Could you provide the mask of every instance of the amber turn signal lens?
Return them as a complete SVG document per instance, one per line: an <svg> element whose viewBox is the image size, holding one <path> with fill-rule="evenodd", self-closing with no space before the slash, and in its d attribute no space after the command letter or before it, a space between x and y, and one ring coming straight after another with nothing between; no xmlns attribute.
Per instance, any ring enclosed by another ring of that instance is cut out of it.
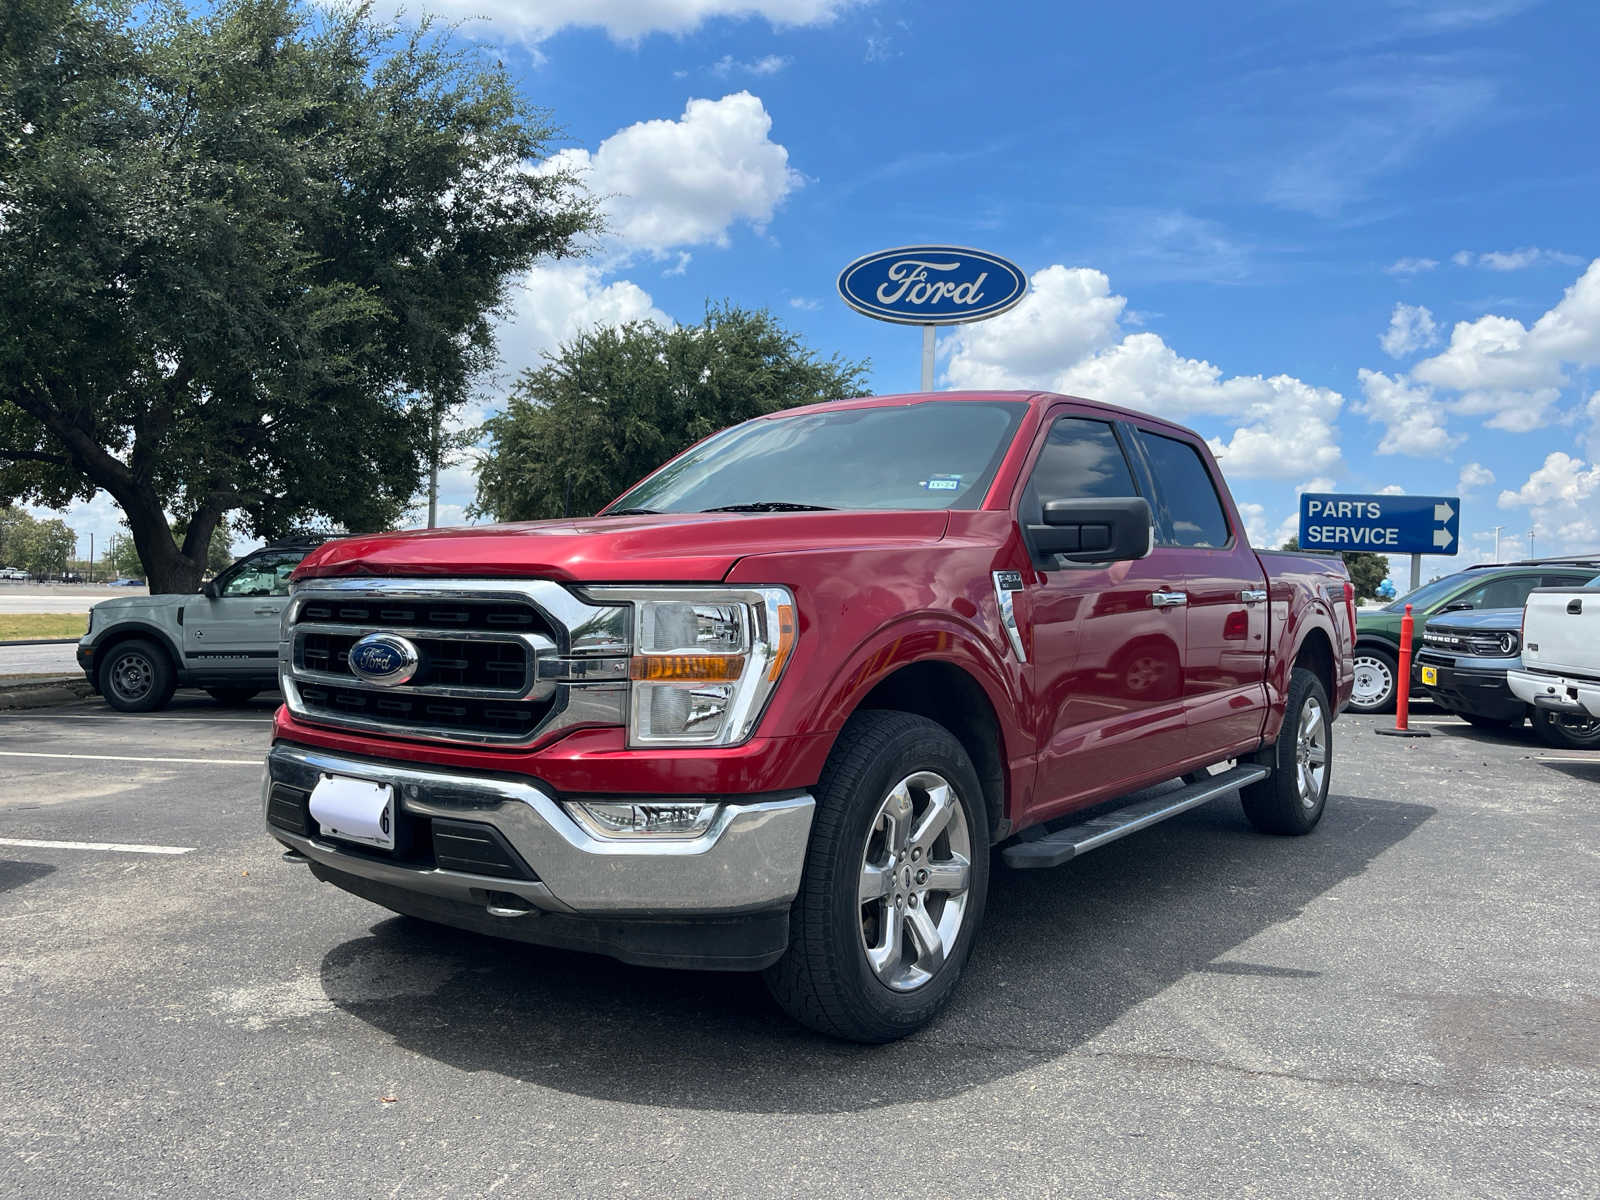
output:
<svg viewBox="0 0 1600 1200"><path fill-rule="evenodd" d="M794 606L790 604L778 604L777 609L777 630L776 649L767 672L768 681L776 682L780 677L795 645L796 637L796 627Z"/></svg>
<svg viewBox="0 0 1600 1200"><path fill-rule="evenodd" d="M630 662L630 678L635 681L670 682L732 683L739 681L744 669L746 658L742 655L695 654L648 654L633 656Z"/></svg>

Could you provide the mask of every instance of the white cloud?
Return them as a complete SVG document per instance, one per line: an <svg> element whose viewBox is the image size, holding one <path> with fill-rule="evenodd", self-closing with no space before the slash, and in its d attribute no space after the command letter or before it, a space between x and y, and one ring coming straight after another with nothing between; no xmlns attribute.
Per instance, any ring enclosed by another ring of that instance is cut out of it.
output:
<svg viewBox="0 0 1600 1200"><path fill-rule="evenodd" d="M1459 472L1457 486L1457 496L1466 496L1479 489L1490 485L1495 482L1495 476L1492 470L1477 462L1471 462L1464 465Z"/></svg>
<svg viewBox="0 0 1600 1200"><path fill-rule="evenodd" d="M801 175L789 167L787 149L769 138L773 122L759 98L743 90L717 100L691 99L679 120L648 120L626 127L604 140L595 151L568 149L553 156L547 169L572 168L604 205L609 236L624 250L661 254L679 247L706 244L727 245L730 228L742 222L762 231L786 196L804 183Z"/></svg>
<svg viewBox="0 0 1600 1200"><path fill-rule="evenodd" d="M791 297L788 302L792 308L805 311L818 311L822 306L821 301L816 299L803 297Z"/></svg>
<svg viewBox="0 0 1600 1200"><path fill-rule="evenodd" d="M1501 509L1527 509L1540 553L1592 553L1600 550L1600 464L1586 464L1584 460L1556 450L1549 454L1542 465L1534 470L1519 489L1502 491L1498 502Z"/></svg>
<svg viewBox="0 0 1600 1200"><path fill-rule="evenodd" d="M617 41L632 41L652 33L686 34L715 18L747 19L760 17L776 27L808 26L829 22L845 9L869 0L430 0L427 9L453 19L483 20L499 32L535 43L562 29L576 27L600 28Z"/></svg>
<svg viewBox="0 0 1600 1200"><path fill-rule="evenodd" d="M1225 376L1221 368L1206 361L1181 357L1153 332L1122 333L1126 298L1111 293L1108 277L1098 270L1055 265L1035 273L1029 295L1017 308L992 320L960 327L947 341L946 382L957 388L1042 388L1130 406L1193 423L1199 417L1207 428L1226 431L1208 439L1229 475L1287 477L1334 470L1341 461L1333 424L1344 399L1338 393L1288 376Z"/></svg>
<svg viewBox="0 0 1600 1200"><path fill-rule="evenodd" d="M710 67L711 73L722 79L737 75L772 76L782 71L793 62L788 56L769 54L758 59L747 61L736 60L730 55L725 55Z"/></svg>
<svg viewBox="0 0 1600 1200"><path fill-rule="evenodd" d="M627 279L604 280L599 269L590 264L563 262L535 267L522 278L514 293L510 312L498 329L502 380L507 383L524 369L538 366L543 354L580 332L601 325L611 325L633 320L653 320L665 325L673 324L668 316L655 306L649 293Z"/></svg>
<svg viewBox="0 0 1600 1200"><path fill-rule="evenodd" d="M1357 372L1365 398L1355 409L1370 420L1381 423L1385 430L1376 450L1379 455L1400 454L1431 457L1446 454L1464 439L1450 434L1444 422L1445 408L1433 396L1429 388L1410 385L1403 375L1393 376L1363 368Z"/></svg>
<svg viewBox="0 0 1600 1200"><path fill-rule="evenodd" d="M1446 350L1417 364L1410 373L1415 380L1460 393L1455 408L1464 413L1488 416L1488 426L1522 433L1548 423L1562 387L1568 383L1568 368L1600 365L1600 260L1596 259L1565 293L1561 300L1528 328L1514 318L1489 314L1472 321L1457 322Z"/></svg>
<svg viewBox="0 0 1600 1200"><path fill-rule="evenodd" d="M1509 251L1491 251L1478 253L1462 250L1452 256L1452 262L1463 267L1475 265L1492 270L1504 272L1519 270L1542 263L1552 263L1572 266L1581 265L1584 261L1581 256L1564 252L1534 247L1526 247Z"/></svg>
<svg viewBox="0 0 1600 1200"><path fill-rule="evenodd" d="M1400 358L1416 351L1430 347L1437 342L1437 327L1430 310L1425 307L1397 303L1394 307L1388 329L1379 339L1381 347L1392 357Z"/></svg>
<svg viewBox="0 0 1600 1200"><path fill-rule="evenodd" d="M1438 260L1424 257L1402 257L1384 269L1386 273L1399 276L1412 276L1434 270L1439 266Z"/></svg>
<svg viewBox="0 0 1600 1200"><path fill-rule="evenodd" d="M1403 486L1395 484L1391 484L1385 486L1380 489L1378 494L1385 495L1402 495L1406 494L1406 490Z"/></svg>

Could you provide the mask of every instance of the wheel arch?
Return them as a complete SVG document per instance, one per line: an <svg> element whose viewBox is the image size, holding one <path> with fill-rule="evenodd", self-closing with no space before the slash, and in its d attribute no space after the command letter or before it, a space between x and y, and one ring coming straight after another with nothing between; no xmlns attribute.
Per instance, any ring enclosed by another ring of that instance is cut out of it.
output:
<svg viewBox="0 0 1600 1200"><path fill-rule="evenodd" d="M184 668L183 658L180 648L175 645L169 634L158 626L140 621L128 621L115 624L96 640L93 646L97 673L98 664L104 660L104 656L118 645L131 640L150 640L166 652L174 672L182 672Z"/></svg>
<svg viewBox="0 0 1600 1200"><path fill-rule="evenodd" d="M1325 630L1318 626L1313 626L1307 630L1296 651L1292 665L1310 670L1318 677L1331 703L1337 695L1337 683L1336 664L1331 640Z"/></svg>

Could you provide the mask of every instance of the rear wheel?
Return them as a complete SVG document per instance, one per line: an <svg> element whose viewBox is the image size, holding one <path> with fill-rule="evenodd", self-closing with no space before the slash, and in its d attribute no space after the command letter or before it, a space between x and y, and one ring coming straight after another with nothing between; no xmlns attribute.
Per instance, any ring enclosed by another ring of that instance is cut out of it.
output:
<svg viewBox="0 0 1600 1200"><path fill-rule="evenodd" d="M1357 646L1353 656L1354 682L1349 707L1356 712L1378 714L1394 712L1396 706L1398 667L1395 654L1376 646Z"/></svg>
<svg viewBox="0 0 1600 1200"><path fill-rule="evenodd" d="M1591 749L1600 748L1600 719L1586 715L1580 716L1554 712L1535 708L1532 719L1535 732L1548 746L1565 749Z"/></svg>
<svg viewBox="0 0 1600 1200"><path fill-rule="evenodd" d="M1292 673L1284 721L1272 748L1272 775L1241 790L1241 801L1247 818L1261 832L1286 835L1304 835L1315 827L1324 813L1331 776L1332 740L1332 710L1322 683L1313 672L1297 666Z"/></svg>
<svg viewBox="0 0 1600 1200"><path fill-rule="evenodd" d="M208 694L219 703L228 706L237 706L245 704L259 693L260 688L240 687L218 687L205 689Z"/></svg>
<svg viewBox="0 0 1600 1200"><path fill-rule="evenodd" d="M122 712L149 712L165 707L175 690L175 670L170 656L152 641L133 639L116 644L98 663L98 686L109 706Z"/></svg>
<svg viewBox="0 0 1600 1200"><path fill-rule="evenodd" d="M969 954L984 909L989 865L988 823L978 778L961 744L945 728L923 717L897 712L869 711L857 714L841 734L817 788L817 809L801 887L792 910L789 952L765 974L774 998L797 1020L823 1033L859 1042L879 1043L905 1036L928 1022L950 998Z"/></svg>

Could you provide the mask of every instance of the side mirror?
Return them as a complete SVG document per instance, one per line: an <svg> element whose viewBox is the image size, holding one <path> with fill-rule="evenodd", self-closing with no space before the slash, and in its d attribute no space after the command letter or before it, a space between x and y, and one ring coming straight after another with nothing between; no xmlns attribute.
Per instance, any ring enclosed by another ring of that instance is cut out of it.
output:
<svg viewBox="0 0 1600 1200"><path fill-rule="evenodd" d="M201 585L200 594L209 599L216 599L218 594L214 580L207 580Z"/></svg>
<svg viewBox="0 0 1600 1200"><path fill-rule="evenodd" d="M1092 498L1046 501L1043 506L1043 524L1027 526L1028 539L1035 554L1042 557L1057 555L1071 562L1100 564L1141 559L1149 555L1153 544L1152 514L1148 501L1140 497L1106 499Z"/></svg>
<svg viewBox="0 0 1600 1200"><path fill-rule="evenodd" d="M1440 614L1458 611L1466 611L1475 608L1472 604L1462 601L1458 601L1443 606L1439 611Z"/></svg>

